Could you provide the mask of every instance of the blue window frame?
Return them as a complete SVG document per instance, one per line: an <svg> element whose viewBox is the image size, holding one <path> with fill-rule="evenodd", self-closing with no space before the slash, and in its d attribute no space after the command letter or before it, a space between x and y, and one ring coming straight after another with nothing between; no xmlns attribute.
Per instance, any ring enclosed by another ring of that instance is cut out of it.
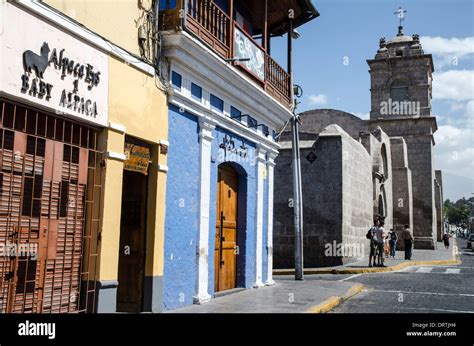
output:
<svg viewBox="0 0 474 346"><path fill-rule="evenodd" d="M247 126L250 128L254 128L256 130L257 125L257 121L252 117L251 116L247 116Z"/></svg>
<svg viewBox="0 0 474 346"><path fill-rule="evenodd" d="M192 83L191 86L191 94L194 98L199 100L200 102L202 99L202 88L196 84L194 83Z"/></svg>
<svg viewBox="0 0 474 346"><path fill-rule="evenodd" d="M267 126L263 124L261 125L262 131L263 134L265 134L263 135L267 137L269 134L269 130L268 126Z"/></svg>
<svg viewBox="0 0 474 346"><path fill-rule="evenodd" d="M182 76L176 72L174 71L173 70L171 81L173 86L178 89L181 90L182 84Z"/></svg>
<svg viewBox="0 0 474 346"><path fill-rule="evenodd" d="M241 111L236 108L232 106L231 107L230 114L232 119L233 118L238 118L240 120L242 113Z"/></svg>
<svg viewBox="0 0 474 346"><path fill-rule="evenodd" d="M212 94L211 93L210 98L211 108L221 112L223 112L224 108L224 101L216 96Z"/></svg>

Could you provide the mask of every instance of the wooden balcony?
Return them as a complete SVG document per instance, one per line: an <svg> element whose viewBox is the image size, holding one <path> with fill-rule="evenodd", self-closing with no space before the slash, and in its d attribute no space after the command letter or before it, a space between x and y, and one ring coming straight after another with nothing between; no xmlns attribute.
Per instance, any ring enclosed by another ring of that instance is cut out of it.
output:
<svg viewBox="0 0 474 346"><path fill-rule="evenodd" d="M228 14L223 10L212 0L185 0L173 10L164 10L160 11L161 28L165 30L175 29L181 27L196 36L222 58L227 60L256 82L270 95L287 108L291 108L291 75L283 68L267 53L267 49L257 42ZM179 17L179 13L185 13L184 17ZM261 32L262 37L265 37L265 33ZM241 61L245 58L249 61ZM184 5L184 10L180 7Z"/></svg>

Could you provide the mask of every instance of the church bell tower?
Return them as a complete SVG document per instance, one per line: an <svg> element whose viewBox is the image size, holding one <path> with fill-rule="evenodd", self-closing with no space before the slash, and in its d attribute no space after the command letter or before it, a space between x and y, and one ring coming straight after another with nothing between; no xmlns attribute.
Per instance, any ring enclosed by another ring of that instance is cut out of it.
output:
<svg viewBox="0 0 474 346"><path fill-rule="evenodd" d="M369 129L373 130L379 126L391 137L403 137L407 144L408 163L412 178L413 213L413 233L415 240L415 248L432 249L436 248L436 212L434 194L434 182L435 178L433 156L434 139L433 135L437 128L436 120L431 112L433 61L431 54L424 54L418 34L408 36L404 34L402 24L405 12L400 7L396 13L400 20L397 33L395 37L387 41L382 37L375 58L367 61L370 68L371 88L371 108L369 124ZM396 212L396 203L393 210Z"/></svg>

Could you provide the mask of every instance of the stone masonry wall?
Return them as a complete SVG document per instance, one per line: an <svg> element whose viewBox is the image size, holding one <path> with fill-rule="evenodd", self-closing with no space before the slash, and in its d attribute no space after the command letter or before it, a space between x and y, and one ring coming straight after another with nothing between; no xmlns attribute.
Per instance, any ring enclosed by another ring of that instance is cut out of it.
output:
<svg viewBox="0 0 474 346"><path fill-rule="evenodd" d="M391 137L403 136L407 144L408 164L412 174L413 212L413 232L415 240L415 248L426 249L434 249L436 245L436 213L434 197L434 180L432 131L434 118L422 118L418 119L407 119L395 121L386 121L382 120L369 122L369 127L374 127L379 126Z"/></svg>
<svg viewBox="0 0 474 346"><path fill-rule="evenodd" d="M410 229L413 229L413 211L412 188L412 182L411 171L408 167L408 157L406 143L402 137L391 137L392 168L393 184L392 188L393 194L393 228L398 235L400 240L405 224L409 225ZM403 250L404 246L403 241L399 241L397 245L398 250Z"/></svg>
<svg viewBox="0 0 474 346"><path fill-rule="evenodd" d="M342 216L342 150L339 138L332 138L316 143L315 148L302 146L301 151L301 164L303 189L304 237L304 267L311 267L337 265L342 263L339 259L331 258L327 262L324 257L324 244L335 240L341 243L341 236L336 236L341 228ZM294 268L294 223L293 210L290 199L293 198L291 156L291 145L283 143L279 155L276 159L276 163L274 175L275 185L274 206L274 268ZM305 158L311 152L317 153L317 159L312 163Z"/></svg>

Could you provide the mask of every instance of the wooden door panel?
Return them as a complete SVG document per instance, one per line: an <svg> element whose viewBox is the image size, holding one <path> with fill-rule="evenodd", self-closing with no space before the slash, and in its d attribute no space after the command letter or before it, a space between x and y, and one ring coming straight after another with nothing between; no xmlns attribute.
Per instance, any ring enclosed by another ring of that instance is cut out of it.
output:
<svg viewBox="0 0 474 346"><path fill-rule="evenodd" d="M143 292L145 255L146 212L146 198L147 180L146 176L136 172L124 171L122 198L122 215L121 219L119 259L117 306L118 311L131 312L142 312Z"/></svg>
<svg viewBox="0 0 474 346"><path fill-rule="evenodd" d="M214 262L215 268L215 292L219 291L231 289L236 287L237 257L236 259L237 233L237 224L238 212L237 207L238 203L238 175L231 167L219 167L218 176L218 186L216 200L216 217L215 258ZM221 222L221 214L224 218Z"/></svg>

